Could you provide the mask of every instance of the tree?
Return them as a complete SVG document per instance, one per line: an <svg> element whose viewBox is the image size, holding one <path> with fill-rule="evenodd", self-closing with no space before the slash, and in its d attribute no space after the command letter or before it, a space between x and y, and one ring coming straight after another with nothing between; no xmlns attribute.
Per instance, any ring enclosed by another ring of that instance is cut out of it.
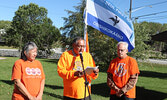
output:
<svg viewBox="0 0 167 100"><path fill-rule="evenodd" d="M29 41L33 41L37 44L39 49L44 50L50 50L53 43L54 42L58 40L60 36L60 32L59 31L56 27L52 25L52 23L51 19L47 17L47 10L43 7L38 7L38 5L31 3L28 5L24 5L20 6L18 10L15 12L15 16L13 18L12 23L12 27L8 30L6 36L5 34L5 39L6 43L10 46L19 47L21 50L21 48L25 43Z"/></svg>
<svg viewBox="0 0 167 100"><path fill-rule="evenodd" d="M2 38L3 36L10 27L11 26L11 22L10 21L6 21L2 20L0 22L0 42L4 41Z"/></svg>
<svg viewBox="0 0 167 100"><path fill-rule="evenodd" d="M77 12L69 11L71 10L66 10L69 15L69 17L67 18L65 17L63 18L65 21L63 28L62 26L61 29L63 32L62 36L63 34L63 36L73 38L77 36L83 36L83 34L81 34L85 31L83 29L84 25L83 20L84 22L83 16L82 18L85 6L85 0L80 0L83 2L78 6L76 6L74 7Z"/></svg>
<svg viewBox="0 0 167 100"><path fill-rule="evenodd" d="M116 47L116 45L117 41L110 37L102 33L101 32L94 29L90 27L89 28L88 30L90 30L89 33L89 37L92 37L90 38L89 39L89 44L91 52L96 62L98 62L98 64L102 64L107 65L105 64L109 65L110 61L117 56Z"/></svg>
<svg viewBox="0 0 167 100"><path fill-rule="evenodd" d="M12 22L8 21L1 20L0 23L0 29L5 29L6 31L9 27L10 28L11 23Z"/></svg>
<svg viewBox="0 0 167 100"><path fill-rule="evenodd" d="M151 30L148 28L149 24L139 23L134 23L135 40L135 46L134 50L131 50L133 51L128 54L130 55L136 58L136 59L140 58L141 59L146 59L150 56L147 55L149 55L149 51L150 47L146 42L150 40L150 36L149 34Z"/></svg>

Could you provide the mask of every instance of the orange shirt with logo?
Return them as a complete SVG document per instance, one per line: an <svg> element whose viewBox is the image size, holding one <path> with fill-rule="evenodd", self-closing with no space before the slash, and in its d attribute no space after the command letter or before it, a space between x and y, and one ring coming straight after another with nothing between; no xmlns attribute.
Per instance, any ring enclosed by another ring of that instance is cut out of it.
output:
<svg viewBox="0 0 167 100"><path fill-rule="evenodd" d="M85 84L84 85L85 80L84 77L79 78L79 77L74 76L74 72L78 70L82 70L83 69L82 66L79 54L78 56L74 56L73 51L71 50L69 51L67 51L62 54L59 60L58 65L57 67L59 76L63 78L64 89L64 93L63 95L68 97L73 98L79 99L84 98ZM89 66L90 67L95 67L95 63L92 57L89 53L85 52L82 53L83 57L83 61L84 69ZM90 74L92 75L87 75L87 78L90 84L91 80L91 79L95 79L98 77L94 75L94 73ZM88 89L86 89L86 96L88 96Z"/></svg>
<svg viewBox="0 0 167 100"><path fill-rule="evenodd" d="M20 79L22 83L31 95L36 97L38 94L40 90L41 82L41 81L46 78L45 77L43 69L41 63L37 60L32 61L34 62L25 61L21 59L20 59L16 61L13 67L12 74L12 78L11 78L12 80L16 79ZM17 89L16 85L15 84L12 97L12 100L25 100L28 98L26 97Z"/></svg>
<svg viewBox="0 0 167 100"><path fill-rule="evenodd" d="M111 73L113 76L113 80L117 87L119 88L123 88L127 83L131 75L133 75L137 73L139 74L140 73L138 67L138 65L135 59L131 57L127 56L126 58L122 59L118 58L118 57L116 58L111 61L108 69L107 72ZM136 86L135 86L127 92L126 91L125 96L127 96L129 98L136 98ZM115 94L116 92L112 89L111 88L110 94Z"/></svg>

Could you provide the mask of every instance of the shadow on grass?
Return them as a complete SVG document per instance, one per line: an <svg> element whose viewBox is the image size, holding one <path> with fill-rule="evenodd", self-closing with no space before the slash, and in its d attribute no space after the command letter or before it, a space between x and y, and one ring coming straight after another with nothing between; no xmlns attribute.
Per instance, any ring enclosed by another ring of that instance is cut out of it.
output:
<svg viewBox="0 0 167 100"><path fill-rule="evenodd" d="M142 87L138 87L137 85L137 92L136 94L137 96L136 100L165 100L163 99L167 98L167 93L164 93L156 91L146 89ZM105 97L109 97L110 90L106 83L102 83L98 84L92 84L92 94L99 95ZM54 90L55 89L63 89L63 86L58 86L45 84L45 87L50 88ZM63 99L63 96L58 95L44 91L44 94L51 96L56 98ZM10 80L0 80L0 81L9 85L13 85L13 82Z"/></svg>
<svg viewBox="0 0 167 100"><path fill-rule="evenodd" d="M149 71L140 71L140 75L138 76L149 77L155 78L166 79L167 77L167 73L162 73Z"/></svg>
<svg viewBox="0 0 167 100"><path fill-rule="evenodd" d="M136 100L165 100L163 99L167 98L167 93L164 93L156 91L145 89L142 87L137 87L137 94L136 92L137 97Z"/></svg>
<svg viewBox="0 0 167 100"><path fill-rule="evenodd" d="M57 95L52 93L46 92L44 90L44 94L51 96L56 98L63 99L63 96Z"/></svg>
<svg viewBox="0 0 167 100"><path fill-rule="evenodd" d="M138 87L137 85L137 94L136 92L137 98L134 100L165 100L163 99L167 98L167 93L164 93L156 91L145 89L142 87ZM109 97L110 90L106 83L102 83L100 84L93 84L92 87L92 94L99 95L105 97Z"/></svg>
<svg viewBox="0 0 167 100"><path fill-rule="evenodd" d="M63 86L50 85L46 84L45 83L45 87L53 89L63 89Z"/></svg>
<svg viewBox="0 0 167 100"><path fill-rule="evenodd" d="M14 84L13 81L9 80L0 80L0 81L9 85L13 85Z"/></svg>
<svg viewBox="0 0 167 100"><path fill-rule="evenodd" d="M107 85L107 83L101 83L99 84L92 84L91 89L92 94L99 95L105 97L109 97L110 91L110 89Z"/></svg>
<svg viewBox="0 0 167 100"><path fill-rule="evenodd" d="M50 88L54 90L57 89L63 89L63 86L59 86L53 85L45 84L45 88ZM56 98L63 99L63 96L52 93L51 93L44 91L44 94L51 96Z"/></svg>

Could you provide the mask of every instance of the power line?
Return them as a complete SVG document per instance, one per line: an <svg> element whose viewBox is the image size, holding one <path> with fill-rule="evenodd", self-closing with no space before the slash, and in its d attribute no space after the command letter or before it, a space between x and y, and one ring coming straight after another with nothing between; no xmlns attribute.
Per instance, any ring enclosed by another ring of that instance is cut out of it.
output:
<svg viewBox="0 0 167 100"><path fill-rule="evenodd" d="M155 4L145 5L144 7L146 7L149 6L147 7L157 5L165 3L167 3L167 1L162 1L164 2L153 3ZM143 6L140 6L141 7L131 8L133 9L137 9L143 7Z"/></svg>
<svg viewBox="0 0 167 100"><path fill-rule="evenodd" d="M167 18L167 15L163 15L165 16L161 16L149 17L144 17L139 19L153 19L160 18L158 19L163 18Z"/></svg>
<svg viewBox="0 0 167 100"><path fill-rule="evenodd" d="M143 21L158 21L158 23L160 19L161 20L167 19L167 18L163 18L159 19L155 18L153 19L144 19L146 20L143 19L139 20L140 22ZM167 22L162 22L165 23Z"/></svg>
<svg viewBox="0 0 167 100"><path fill-rule="evenodd" d="M165 16L160 16L148 17L144 17L139 19L140 23L142 21L155 21L156 22L157 21L166 19L167 21L167 15L163 15ZM163 23L165 23L164 21Z"/></svg>
<svg viewBox="0 0 167 100"><path fill-rule="evenodd" d="M155 18L143 19L139 19L142 20L160 20L167 19L167 17L163 16L165 17Z"/></svg>
<svg viewBox="0 0 167 100"><path fill-rule="evenodd" d="M135 17L132 17L136 19L137 19L141 17L149 16L156 15L162 13L167 13L167 11L163 11L161 12L160 12L148 14Z"/></svg>
<svg viewBox="0 0 167 100"><path fill-rule="evenodd" d="M167 13L167 11L162 11L160 12L152 13L139 16L131 18L134 19L139 19L140 17L140 20L156 20L167 19L167 17L166 16L162 16L150 17L147 16L151 16L159 14L166 13ZM134 9L140 9L146 7L151 7L157 5L164 4L162 3L167 3L167 1L162 1L164 2L160 2L148 5L137 7L132 9L136 10Z"/></svg>

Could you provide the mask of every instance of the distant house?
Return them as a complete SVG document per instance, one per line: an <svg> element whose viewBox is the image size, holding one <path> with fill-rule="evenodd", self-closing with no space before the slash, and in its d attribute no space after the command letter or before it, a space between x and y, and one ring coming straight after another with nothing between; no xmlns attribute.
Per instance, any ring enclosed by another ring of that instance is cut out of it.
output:
<svg viewBox="0 0 167 100"><path fill-rule="evenodd" d="M6 30L4 29L0 29L0 34L5 34L6 32Z"/></svg>
<svg viewBox="0 0 167 100"><path fill-rule="evenodd" d="M167 31L163 31L165 32L162 32L152 36L152 40L164 42L167 42Z"/></svg>

